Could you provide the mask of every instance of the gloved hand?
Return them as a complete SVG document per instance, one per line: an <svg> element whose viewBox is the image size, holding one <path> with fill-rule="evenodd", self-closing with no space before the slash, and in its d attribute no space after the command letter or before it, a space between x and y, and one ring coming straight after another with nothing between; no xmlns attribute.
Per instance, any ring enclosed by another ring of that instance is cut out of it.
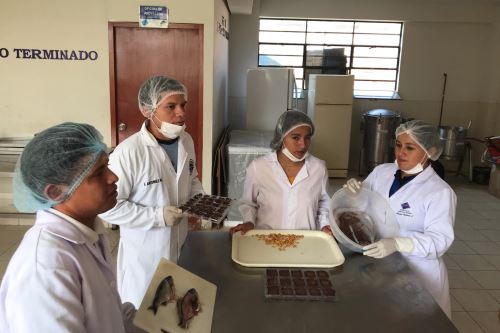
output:
<svg viewBox="0 0 500 333"><path fill-rule="evenodd" d="M124 323L125 331L128 333L148 333L133 324L133 321L136 315L137 311L132 303L128 302L122 304L122 315L124 319Z"/></svg>
<svg viewBox="0 0 500 333"><path fill-rule="evenodd" d="M375 258L384 258L397 251L401 252L405 252L409 253L413 251L414 246L413 242L411 238L406 238L399 237L391 239L382 239L379 241L368 245L363 247L363 255L369 256Z"/></svg>
<svg viewBox="0 0 500 333"><path fill-rule="evenodd" d="M345 188L350 192L355 195L359 194L361 190L362 186L362 183L354 178L350 178L343 186Z"/></svg>
<svg viewBox="0 0 500 333"><path fill-rule="evenodd" d="M164 221L166 226L174 226L178 224L183 220L184 214L182 214L182 210L178 209L177 207L171 206L167 206L163 208L163 215Z"/></svg>

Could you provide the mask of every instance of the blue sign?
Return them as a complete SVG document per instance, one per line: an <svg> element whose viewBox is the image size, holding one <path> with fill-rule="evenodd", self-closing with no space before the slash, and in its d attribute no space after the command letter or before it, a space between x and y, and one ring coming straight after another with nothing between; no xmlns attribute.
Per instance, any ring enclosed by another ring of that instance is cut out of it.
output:
<svg viewBox="0 0 500 333"><path fill-rule="evenodd" d="M165 6L140 6L140 14L139 23L140 27L155 28L168 28L168 8Z"/></svg>

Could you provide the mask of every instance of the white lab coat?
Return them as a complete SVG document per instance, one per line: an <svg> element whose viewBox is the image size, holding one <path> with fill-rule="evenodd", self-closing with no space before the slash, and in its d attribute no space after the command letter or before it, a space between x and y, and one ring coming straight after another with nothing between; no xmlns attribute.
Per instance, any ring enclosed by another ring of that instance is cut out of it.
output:
<svg viewBox="0 0 500 333"><path fill-rule="evenodd" d="M139 131L119 144L110 156L109 167L119 178L117 183L118 189L117 206L100 216L106 221L120 226L120 237L117 264L117 272L118 290L123 301L132 302L138 309L161 257L176 262L182 245L187 235L187 218L175 227L165 227L163 215L163 206L177 206L184 203L195 194L204 192L197 175L194 147L191 136L184 132L179 136L177 166L180 171L176 173L168 156L150 132L146 128L146 121Z"/></svg>
<svg viewBox="0 0 500 333"><path fill-rule="evenodd" d="M454 239L453 227L455 218L456 196L450 186L437 175L430 165L412 180L397 191L389 199L389 191L394 179L394 175L398 169L394 163L377 166L364 181L363 186L377 192L389 201L391 208L395 212L400 228L400 237L412 238L414 250L409 254L403 253L411 267L446 314L451 318L451 310L448 277L446 267L442 257L451 245Z"/></svg>
<svg viewBox="0 0 500 333"><path fill-rule="evenodd" d="M277 158L276 152L271 152L252 161L247 168L243 194L241 200L240 210L244 222L252 222L259 229L290 229L313 230L320 229L325 226L329 225L329 206L330 200L327 193L328 175L325 162L309 154L306 158L303 166L291 185Z"/></svg>
<svg viewBox="0 0 500 333"><path fill-rule="evenodd" d="M116 287L116 281L108 241L104 234L99 235L98 241L94 244L77 228L62 218L47 211L38 211L35 225L27 231L21 243L9 263L0 288L0 332L4 333L13 332L17 333L30 332L70 332L74 333L87 332L124 332L128 315L135 314L135 310L122 306Z"/></svg>

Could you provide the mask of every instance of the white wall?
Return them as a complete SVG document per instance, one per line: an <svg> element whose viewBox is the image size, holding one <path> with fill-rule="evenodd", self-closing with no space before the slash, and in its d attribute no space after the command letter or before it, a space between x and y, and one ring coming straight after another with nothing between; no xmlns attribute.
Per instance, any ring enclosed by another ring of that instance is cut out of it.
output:
<svg viewBox="0 0 500 333"><path fill-rule="evenodd" d="M272 17L306 18L328 18L374 20L390 20L452 22L475 22L492 21L496 16L495 11L490 10L495 6L493 1L471 0L359 0L355 1L343 0L312 0L308 1L296 0L260 0L260 15Z"/></svg>
<svg viewBox="0 0 500 333"><path fill-rule="evenodd" d="M232 128L241 129L245 128L246 122L246 74L248 69L257 67L258 49L257 50L258 39L260 0L254 0L252 14L250 15L231 15L231 34L229 42L229 80L228 119L229 123Z"/></svg>
<svg viewBox="0 0 500 333"><path fill-rule="evenodd" d="M401 20L405 22L399 88L402 99L397 101L362 99L355 100L351 136L350 169L357 171L360 142L361 138L359 128L362 113L375 108L387 108L402 112L404 116L423 119L438 125L443 85L443 73L448 73L442 125L467 126L470 119L472 123L469 135L480 138L489 135L500 134L500 113L498 105L500 86L497 79L500 72L498 61L500 53L499 16L498 6L486 1L458 1L438 0L434 1L392 0L353 1L343 0L311 0L306 2L297 0L255 0L253 15L234 15L232 22L232 37L230 41L230 73L229 112L237 128L243 128L245 116L246 70L257 66L258 16L298 18L327 18L381 20ZM480 144L475 144L475 163L479 163L479 154L485 148Z"/></svg>
<svg viewBox="0 0 500 333"><path fill-rule="evenodd" d="M7 58L0 58L0 137L31 136L42 129L64 121L86 122L95 126L103 135L108 145L111 141L109 80L108 21L138 22L139 5L145 4L138 0L50 0L46 1L24 0L3 0L0 4L0 48L17 48L95 50L100 57L95 61L67 61L24 59L16 59L12 54ZM195 0L149 0L147 5L167 5L170 11L170 22L204 24L203 97L203 186L209 192L211 185L212 153L213 140L224 125L225 103L224 72L227 67L227 46L216 37L215 16L228 15L222 0L199 1ZM214 43L218 44L218 50L214 51ZM213 77L217 71L217 80Z"/></svg>
<svg viewBox="0 0 500 333"><path fill-rule="evenodd" d="M108 48L107 33L106 4L98 0L91 0L84 2L75 1L53 0L49 3L34 1L14 1L3 1L0 5L0 48L6 48L11 52L8 58L0 59L0 113L2 119L0 123L0 136L31 136L42 129L64 121L88 122L94 125L104 136L107 142L110 143L109 84ZM95 61L75 61L16 59L13 48L96 50L100 57Z"/></svg>
<svg viewBox="0 0 500 333"><path fill-rule="evenodd" d="M399 91L401 96L406 100L440 100L442 95L443 81L442 73L446 72L448 76L445 99L453 101L472 101L487 100L486 92L489 82L484 79L488 74L491 62L492 37L494 32L490 23L423 22L406 22L404 28Z"/></svg>
<svg viewBox="0 0 500 333"><path fill-rule="evenodd" d="M212 148L214 148L221 133L228 124L227 118L228 80L228 55L229 41L218 30L218 28L229 32L229 12L223 0L216 0L215 3L214 23L215 27L214 32L214 48L213 61L214 65L213 78L213 121L206 124L207 125L213 126L211 130L212 136Z"/></svg>

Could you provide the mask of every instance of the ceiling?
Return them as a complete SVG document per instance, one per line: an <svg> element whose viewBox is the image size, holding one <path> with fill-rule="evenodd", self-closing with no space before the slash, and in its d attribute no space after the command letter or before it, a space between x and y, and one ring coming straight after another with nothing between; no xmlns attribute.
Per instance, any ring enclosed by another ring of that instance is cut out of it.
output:
<svg viewBox="0 0 500 333"><path fill-rule="evenodd" d="M227 1L231 14L251 14L252 12L253 0L227 0Z"/></svg>
<svg viewBox="0 0 500 333"><path fill-rule="evenodd" d="M230 10L231 14L252 14L253 0L226 0ZM461 4L489 4L498 5L500 4L500 0L406 0L407 2L411 2L416 1L421 3L428 2L438 3ZM326 0L324 1L330 1Z"/></svg>

